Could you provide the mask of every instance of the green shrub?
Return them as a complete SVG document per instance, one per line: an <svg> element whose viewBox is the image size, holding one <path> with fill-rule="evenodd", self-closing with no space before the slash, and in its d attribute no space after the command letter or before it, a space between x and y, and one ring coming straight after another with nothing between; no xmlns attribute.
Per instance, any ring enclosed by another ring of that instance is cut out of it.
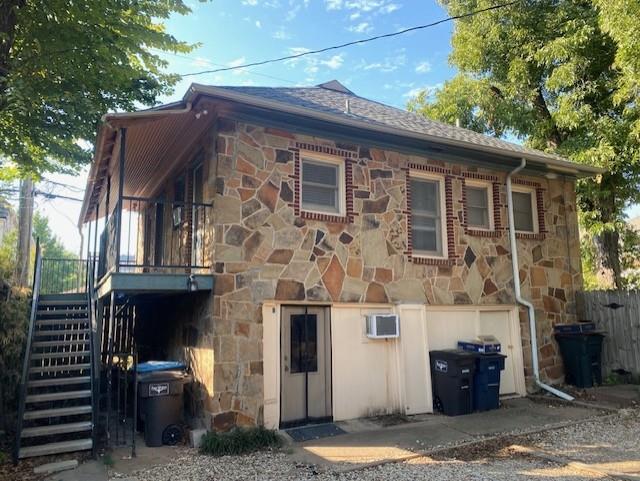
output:
<svg viewBox="0 0 640 481"><path fill-rule="evenodd" d="M216 456L235 455L244 454L261 450L279 448L283 443L282 439L275 431L266 429L263 427L256 427L254 428L236 428L231 431L222 433L210 432L203 436L200 447L200 452L207 455Z"/></svg>

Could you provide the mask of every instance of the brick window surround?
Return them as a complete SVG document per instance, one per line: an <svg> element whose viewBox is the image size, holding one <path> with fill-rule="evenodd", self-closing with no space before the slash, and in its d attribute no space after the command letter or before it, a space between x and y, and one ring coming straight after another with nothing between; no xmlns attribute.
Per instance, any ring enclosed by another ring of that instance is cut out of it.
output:
<svg viewBox="0 0 640 481"><path fill-rule="evenodd" d="M293 153L294 163L294 173L290 176L294 181L294 191L293 202L289 204L294 210L296 216L304 219L327 222L347 224L354 222L353 191L352 163L357 160L358 156L357 152L321 145L305 143L296 143L296 147L289 150ZM344 159L345 205L345 215L336 215L332 214L306 211L302 209L301 192L301 152L310 154L317 153L333 156Z"/></svg>
<svg viewBox="0 0 640 481"><path fill-rule="evenodd" d="M539 183L523 179L516 178L512 180L512 184L526 186L531 188L534 190L536 198L536 208L538 224L538 232L532 233L520 232L516 232L516 236L518 239L539 240L543 240L547 232L545 221L544 196L545 189Z"/></svg>
<svg viewBox="0 0 640 481"><path fill-rule="evenodd" d="M500 185L497 176L472 172L464 172L461 177L462 183L462 192L463 214L462 224L466 235L482 237L500 237L502 234L501 212L500 193ZM468 207L466 195L466 179L475 180L479 180L487 183L487 186L491 186L492 204L493 208L491 214L493 217L493 230L480 229L476 229L468 225Z"/></svg>
<svg viewBox="0 0 640 481"><path fill-rule="evenodd" d="M440 266L448 266L456 264L454 229L453 200L452 182L453 176L451 170L443 167L410 163L405 169L406 209L404 212L407 220L407 250L405 253L408 257L409 261L418 264ZM433 173L442 175L444 179L445 201L447 258L429 257L425 257L413 254L411 204L411 170Z"/></svg>

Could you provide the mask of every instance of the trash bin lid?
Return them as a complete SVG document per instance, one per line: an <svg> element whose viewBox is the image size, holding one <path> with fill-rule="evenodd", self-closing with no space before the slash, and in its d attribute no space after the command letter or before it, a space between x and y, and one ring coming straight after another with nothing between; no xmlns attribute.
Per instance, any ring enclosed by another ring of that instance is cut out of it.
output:
<svg viewBox="0 0 640 481"><path fill-rule="evenodd" d="M145 373L158 371L177 370L182 370L186 367L184 363L177 361L146 361L148 362L138 364L137 369L138 373Z"/></svg>
<svg viewBox="0 0 640 481"><path fill-rule="evenodd" d="M191 376L183 370L167 370L165 371L155 371L140 373L137 378L138 383L148 383L167 382L178 381L183 383L187 383L191 382Z"/></svg>

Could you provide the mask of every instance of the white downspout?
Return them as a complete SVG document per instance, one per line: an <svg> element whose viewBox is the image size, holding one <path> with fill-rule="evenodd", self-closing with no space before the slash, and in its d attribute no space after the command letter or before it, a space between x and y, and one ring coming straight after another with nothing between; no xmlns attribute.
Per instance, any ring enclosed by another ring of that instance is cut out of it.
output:
<svg viewBox="0 0 640 481"><path fill-rule="evenodd" d="M573 397L540 381L538 354L537 333L535 311L533 304L522 297L519 276L519 266L514 220L512 194L512 185L511 180L512 176L523 169L526 165L526 159L523 158L519 166L517 167L508 174L506 179L507 195L507 203L510 247L512 256L512 262L514 289L516 300L519 304L527 308L529 321L533 370L534 378L536 385L545 390L565 400L572 401Z"/></svg>

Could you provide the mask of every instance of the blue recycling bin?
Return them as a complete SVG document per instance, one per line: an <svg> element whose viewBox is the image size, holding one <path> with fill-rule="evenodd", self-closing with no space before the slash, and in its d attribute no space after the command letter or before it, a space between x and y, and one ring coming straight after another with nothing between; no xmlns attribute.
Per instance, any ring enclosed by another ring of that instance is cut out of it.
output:
<svg viewBox="0 0 640 481"><path fill-rule="evenodd" d="M473 406L475 411L485 411L499 408L499 393L501 372L505 367L505 360L507 356L497 353L490 353L486 354L478 354L476 358L476 366L474 378L473 401Z"/></svg>

